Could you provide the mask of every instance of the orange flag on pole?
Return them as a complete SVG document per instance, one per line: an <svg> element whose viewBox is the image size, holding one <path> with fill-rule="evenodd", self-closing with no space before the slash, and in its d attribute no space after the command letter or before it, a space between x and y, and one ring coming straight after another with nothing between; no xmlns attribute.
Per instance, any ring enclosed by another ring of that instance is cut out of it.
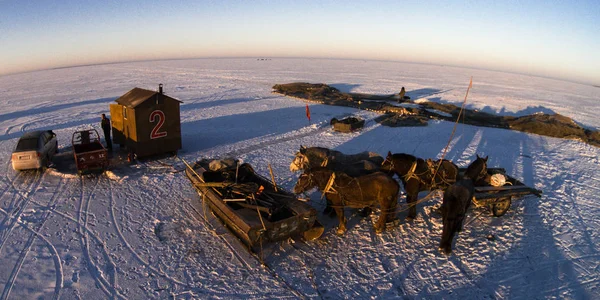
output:
<svg viewBox="0 0 600 300"><path fill-rule="evenodd" d="M308 104L306 104L306 115L310 123L311 120L310 111Z"/></svg>

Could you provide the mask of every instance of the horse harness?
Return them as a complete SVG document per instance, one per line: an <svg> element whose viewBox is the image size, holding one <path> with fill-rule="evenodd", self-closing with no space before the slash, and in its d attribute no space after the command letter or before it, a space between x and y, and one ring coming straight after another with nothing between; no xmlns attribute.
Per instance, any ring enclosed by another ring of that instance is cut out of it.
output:
<svg viewBox="0 0 600 300"><path fill-rule="evenodd" d="M294 165L300 169L310 168L310 161L308 161L308 157L306 154L300 153L299 154L300 156L296 155L298 156L293 161ZM320 165L321 167L325 167L327 166L329 162L330 152L331 151L327 150L325 157ZM295 161L299 160L299 162Z"/></svg>
<svg viewBox="0 0 600 300"><path fill-rule="evenodd" d="M418 160L414 161L409 170L403 177L406 183L413 178L418 180L422 185L429 186L431 190L437 189L437 185L434 177L439 177L440 180L446 184L449 185L453 183L446 180L444 175L445 171L442 171L442 174L440 174L439 169L435 166L435 162L430 159L425 160L427 167L425 171L419 174L415 173L416 168L417 166ZM432 174L432 182L428 183L423 180L422 176L426 175L427 173ZM441 165L444 161L440 159L439 164ZM436 169L439 171L436 173Z"/></svg>
<svg viewBox="0 0 600 300"><path fill-rule="evenodd" d="M426 174L429 169L424 172L420 174L416 174L415 172L417 165L417 163L418 159L412 163L412 164L409 170L406 174L402 176L402 179L406 182L414 178L418 180L422 183L424 184L425 183L421 180L420 176ZM395 170L395 166L394 161L395 160L386 158L382 164L382 165L386 163L387 162L389 162L391 170Z"/></svg>
<svg viewBox="0 0 600 300"><path fill-rule="evenodd" d="M303 169L304 167L304 160L306 159L306 155L299 153L300 156L296 155L296 157L293 161L293 164L299 169ZM299 162L296 161L299 160Z"/></svg>
<svg viewBox="0 0 600 300"><path fill-rule="evenodd" d="M340 197L341 202L342 200L342 205L346 207L347 203L352 201L346 201L343 193L341 193L334 188L335 178L336 180L335 172L332 172L332 173L325 188L322 192L321 200L327 193L334 194L338 194ZM360 181L356 178L352 178L352 180L346 185L349 186L353 183L352 182L356 181L362 200L361 202L364 202L364 197L361 186L360 185Z"/></svg>

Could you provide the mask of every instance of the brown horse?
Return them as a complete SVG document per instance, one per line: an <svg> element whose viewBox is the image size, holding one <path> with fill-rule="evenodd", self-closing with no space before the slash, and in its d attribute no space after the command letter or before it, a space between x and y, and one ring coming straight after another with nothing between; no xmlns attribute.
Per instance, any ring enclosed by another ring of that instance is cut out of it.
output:
<svg viewBox="0 0 600 300"><path fill-rule="evenodd" d="M437 161L425 160L408 154L400 153L393 154L389 152L380 170L389 174L395 173L398 176L402 183L407 196L406 198L409 205L409 210L407 219L411 220L415 218L417 213L416 204L419 192L437 189L443 189L456 182L458 174L458 167L450 161L446 160Z"/></svg>
<svg viewBox="0 0 600 300"><path fill-rule="evenodd" d="M291 172L319 167L326 167L333 171L342 172L351 177L357 177L373 173L379 171L383 158L376 153L367 151L355 154L345 154L339 151L321 147L308 147L300 146L300 150L296 154L290 166ZM328 201L323 213L330 216L335 216L335 210L331 207L331 203ZM364 216L370 215L371 210L366 208L361 214Z"/></svg>
<svg viewBox="0 0 600 300"><path fill-rule="evenodd" d="M474 193L475 182L487 176L487 163L488 157L482 158L477 155L476 160L469 165L462 179L447 188L444 193L443 202L441 207L443 220L443 230L439 250L446 254L449 254L453 251L451 245L455 234L462 231L464 219L467 211L471 203Z"/></svg>
<svg viewBox="0 0 600 300"><path fill-rule="evenodd" d="M301 175L293 190L294 193L301 193L315 187L326 196L327 200L331 202L336 212L339 221L339 225L336 234L343 235L346 231L346 219L344 215L344 207L357 208L368 208L379 205L381 212L377 222L374 226L375 232L379 233L383 231L389 214L395 213L399 188L398 183L392 178L381 172L378 172L354 178L347 175L341 172L335 172L324 167L320 167L308 170Z"/></svg>

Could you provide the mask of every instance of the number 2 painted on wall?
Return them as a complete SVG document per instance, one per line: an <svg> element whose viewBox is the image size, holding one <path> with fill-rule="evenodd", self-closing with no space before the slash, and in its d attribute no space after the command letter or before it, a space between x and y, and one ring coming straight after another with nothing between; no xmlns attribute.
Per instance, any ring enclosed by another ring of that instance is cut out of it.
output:
<svg viewBox="0 0 600 300"><path fill-rule="evenodd" d="M161 128L165 121L165 115L163 111L159 110L155 110L150 114L149 121L151 123L157 122L157 123L152 130L150 135L150 139L152 139L161 138L167 136L167 132L163 131L159 132ZM158 121L156 120L158 117Z"/></svg>

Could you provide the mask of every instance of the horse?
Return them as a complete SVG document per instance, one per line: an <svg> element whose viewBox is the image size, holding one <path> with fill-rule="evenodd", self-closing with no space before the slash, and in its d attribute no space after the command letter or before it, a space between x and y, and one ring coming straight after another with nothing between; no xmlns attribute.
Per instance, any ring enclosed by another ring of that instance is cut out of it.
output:
<svg viewBox="0 0 600 300"><path fill-rule="evenodd" d="M402 182L405 191L407 195L406 199L409 205L408 220L414 219L417 213L416 202L418 199L418 193L422 191L427 191L437 189L443 189L456 182L459 171L457 166L449 160L426 161L409 154L399 153L393 154L389 151L387 156L380 169L380 170L389 174L396 174Z"/></svg>
<svg viewBox="0 0 600 300"><path fill-rule="evenodd" d="M462 231L464 219L474 194L475 182L487 176L487 163L488 157L482 158L477 155L475 160L469 165L463 177L454 184L448 187L444 192L443 201L441 208L443 220L443 229L439 249L442 253L449 254L453 251L451 245L455 234Z"/></svg>
<svg viewBox="0 0 600 300"><path fill-rule="evenodd" d="M296 154L290 165L290 171L294 172L309 169L316 167L328 167L333 170L344 172L351 176L359 176L378 171L383 159L379 154L367 151L355 154L347 155L339 151L321 147L308 147L300 146L300 150Z"/></svg>
<svg viewBox="0 0 600 300"><path fill-rule="evenodd" d="M301 193L316 187L332 204L338 217L339 224L336 234L343 235L346 231L346 219L344 215L344 207L357 208L370 208L379 204L381 211L379 218L374 226L375 233L381 233L385 228L385 224L388 219L388 215L395 215L399 185L395 180L382 172L378 172L354 178L347 175L341 172L335 172L324 167L319 167L307 170L300 176L298 181L292 191L297 194Z"/></svg>
<svg viewBox="0 0 600 300"><path fill-rule="evenodd" d="M354 177L358 177L379 171L379 167L383 161L382 157L376 153L370 152L362 152L357 154L347 155L339 151L321 147L308 147L300 146L300 150L296 153L295 157L290 165L290 169L292 172L309 169L317 167L326 167L331 170L344 173L349 176ZM335 216L335 210L331 207L331 203L328 201L323 213L330 216ZM365 216L370 214L370 209L366 209L361 213Z"/></svg>

